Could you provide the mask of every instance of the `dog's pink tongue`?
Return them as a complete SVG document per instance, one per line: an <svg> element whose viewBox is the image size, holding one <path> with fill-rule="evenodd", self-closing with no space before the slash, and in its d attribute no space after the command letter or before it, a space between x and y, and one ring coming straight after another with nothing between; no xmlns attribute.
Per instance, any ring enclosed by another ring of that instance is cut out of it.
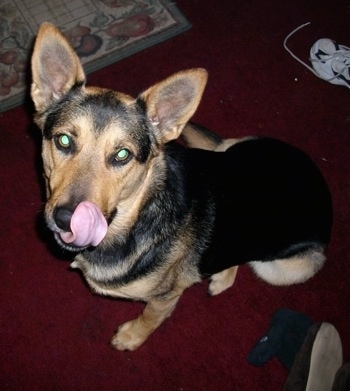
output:
<svg viewBox="0 0 350 391"><path fill-rule="evenodd" d="M107 222L99 208L93 203L88 201L84 201L77 206L72 216L70 226L71 232L62 232L60 235L62 240L66 243L70 243L78 247L97 246L102 241L106 234L108 226Z"/></svg>

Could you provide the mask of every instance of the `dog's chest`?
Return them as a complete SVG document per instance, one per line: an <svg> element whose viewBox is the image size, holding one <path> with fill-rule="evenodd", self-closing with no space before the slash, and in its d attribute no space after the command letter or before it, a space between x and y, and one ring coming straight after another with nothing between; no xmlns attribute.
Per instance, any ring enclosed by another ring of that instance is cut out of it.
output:
<svg viewBox="0 0 350 391"><path fill-rule="evenodd" d="M128 271L120 267L110 266L103 266L91 265L80 253L71 264L72 268L80 269L89 285L97 293L110 296L115 297L146 301L154 294L154 290L159 283L151 274L130 282L124 282L121 276Z"/></svg>

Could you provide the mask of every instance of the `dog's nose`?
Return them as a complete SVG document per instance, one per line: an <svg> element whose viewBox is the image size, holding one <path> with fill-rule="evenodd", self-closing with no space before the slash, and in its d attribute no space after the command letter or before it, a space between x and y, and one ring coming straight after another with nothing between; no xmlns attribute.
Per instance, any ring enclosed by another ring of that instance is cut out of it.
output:
<svg viewBox="0 0 350 391"><path fill-rule="evenodd" d="M74 212L65 206L61 206L63 207L58 207L55 209L53 217L56 224L59 228L66 232L70 232L70 224L73 213Z"/></svg>

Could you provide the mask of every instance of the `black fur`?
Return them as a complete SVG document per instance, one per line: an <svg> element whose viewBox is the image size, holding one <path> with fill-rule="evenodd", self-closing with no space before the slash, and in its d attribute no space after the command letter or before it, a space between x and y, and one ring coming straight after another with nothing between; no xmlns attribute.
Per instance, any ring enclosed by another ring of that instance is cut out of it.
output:
<svg viewBox="0 0 350 391"><path fill-rule="evenodd" d="M188 165L191 169L188 183L194 184L199 190L204 182L215 204L216 216L211 243L201 262L200 269L203 275L215 273L228 267L256 260L267 261L275 259L287 258L314 248L325 248L330 238L332 222L332 208L331 197L326 183L319 170L308 156L298 149L277 140L265 138L244 141L237 144L224 153L214 153L198 150L188 150Z"/></svg>

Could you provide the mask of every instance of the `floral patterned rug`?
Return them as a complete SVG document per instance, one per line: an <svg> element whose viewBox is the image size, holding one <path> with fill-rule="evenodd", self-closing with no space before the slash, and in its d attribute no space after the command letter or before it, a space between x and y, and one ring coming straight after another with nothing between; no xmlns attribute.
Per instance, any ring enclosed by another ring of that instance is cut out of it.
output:
<svg viewBox="0 0 350 391"><path fill-rule="evenodd" d="M29 56L38 27L43 21L49 21L59 27L69 39L79 55L87 74L155 44L159 43L190 28L190 24L171 0L41 0L0 0L0 113L23 102L29 83Z"/></svg>

